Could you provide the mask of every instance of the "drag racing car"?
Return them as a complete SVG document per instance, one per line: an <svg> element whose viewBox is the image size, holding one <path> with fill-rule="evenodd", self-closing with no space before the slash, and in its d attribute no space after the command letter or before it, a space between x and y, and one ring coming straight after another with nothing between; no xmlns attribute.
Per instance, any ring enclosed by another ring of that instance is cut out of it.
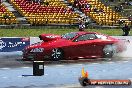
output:
<svg viewBox="0 0 132 88"><path fill-rule="evenodd" d="M66 60L72 60L85 59L94 58L92 59L101 58L112 58L114 54L121 52L122 52L127 49L126 48L125 45L123 41L112 37L110 36L99 33L93 32L70 32L72 33L67 33L63 35L45 34L41 34L39 37L42 42L34 44L28 46L23 49L23 56L22 60L26 60L30 61L35 60L53 61Z"/></svg>

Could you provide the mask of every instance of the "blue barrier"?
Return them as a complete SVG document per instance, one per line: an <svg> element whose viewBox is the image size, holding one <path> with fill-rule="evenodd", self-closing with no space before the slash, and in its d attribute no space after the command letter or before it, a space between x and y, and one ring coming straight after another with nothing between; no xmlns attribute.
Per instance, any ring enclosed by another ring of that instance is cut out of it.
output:
<svg viewBox="0 0 132 88"><path fill-rule="evenodd" d="M30 38L0 38L0 52L7 52L18 51L22 51L22 50L25 46L30 45Z"/></svg>

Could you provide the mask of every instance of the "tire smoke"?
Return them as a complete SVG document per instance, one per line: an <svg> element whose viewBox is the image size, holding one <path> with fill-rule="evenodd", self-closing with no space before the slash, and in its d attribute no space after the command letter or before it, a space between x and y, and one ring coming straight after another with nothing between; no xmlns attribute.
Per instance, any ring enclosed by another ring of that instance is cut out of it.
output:
<svg viewBox="0 0 132 88"><path fill-rule="evenodd" d="M120 57L120 58L124 59L128 58L126 59L132 59L132 40L131 42L127 42L126 45L127 48L126 51L116 54L116 57Z"/></svg>

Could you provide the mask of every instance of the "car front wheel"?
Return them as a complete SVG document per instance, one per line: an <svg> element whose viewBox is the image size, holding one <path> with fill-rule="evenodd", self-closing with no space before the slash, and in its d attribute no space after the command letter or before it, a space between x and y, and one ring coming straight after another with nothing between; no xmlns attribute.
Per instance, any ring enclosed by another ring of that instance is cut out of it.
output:
<svg viewBox="0 0 132 88"><path fill-rule="evenodd" d="M115 52L116 52L115 49L114 45L105 45L103 49L104 57L107 58L112 58Z"/></svg>
<svg viewBox="0 0 132 88"><path fill-rule="evenodd" d="M51 56L52 60L57 61L62 60L64 56L63 50L61 49L56 48L52 50L52 52Z"/></svg>

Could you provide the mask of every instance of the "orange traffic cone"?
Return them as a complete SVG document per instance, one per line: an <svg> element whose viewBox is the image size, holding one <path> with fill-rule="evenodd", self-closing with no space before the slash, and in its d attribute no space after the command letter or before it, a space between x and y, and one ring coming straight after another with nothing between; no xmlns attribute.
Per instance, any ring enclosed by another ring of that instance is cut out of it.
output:
<svg viewBox="0 0 132 88"><path fill-rule="evenodd" d="M85 76L87 79L88 77L88 71L86 71Z"/></svg>

